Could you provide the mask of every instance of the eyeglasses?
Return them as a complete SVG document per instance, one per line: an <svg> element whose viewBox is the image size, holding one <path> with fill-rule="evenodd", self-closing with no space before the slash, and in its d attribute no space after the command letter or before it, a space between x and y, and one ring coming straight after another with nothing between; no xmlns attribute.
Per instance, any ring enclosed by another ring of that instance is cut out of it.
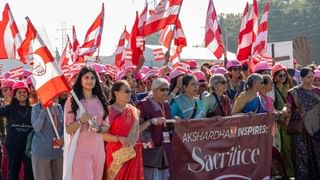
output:
<svg viewBox="0 0 320 180"><path fill-rule="evenodd" d="M169 92L169 88L161 88L159 90L162 92L166 92L164 91Z"/></svg>
<svg viewBox="0 0 320 180"><path fill-rule="evenodd" d="M233 67L232 70L235 71L241 71L242 69L242 67Z"/></svg>
<svg viewBox="0 0 320 180"><path fill-rule="evenodd" d="M132 90L130 89L126 89L123 91L127 94L131 94L132 92Z"/></svg>
<svg viewBox="0 0 320 180"><path fill-rule="evenodd" d="M284 78L288 75L284 74L279 74L278 77L280 78Z"/></svg>

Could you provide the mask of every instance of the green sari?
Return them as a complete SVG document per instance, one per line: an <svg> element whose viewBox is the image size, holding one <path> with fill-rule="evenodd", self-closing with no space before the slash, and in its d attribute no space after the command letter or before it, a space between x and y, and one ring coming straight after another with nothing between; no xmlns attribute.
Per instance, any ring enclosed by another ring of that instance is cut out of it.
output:
<svg viewBox="0 0 320 180"><path fill-rule="evenodd" d="M287 175L290 177L294 176L292 159L291 158L291 148L290 137L287 132L287 127L282 125L277 126L279 127L281 140L281 153L286 167ZM287 91L288 93L289 87L283 86L283 87L279 89L275 86L274 87L275 95L275 99L274 106L278 111L282 110L286 103Z"/></svg>

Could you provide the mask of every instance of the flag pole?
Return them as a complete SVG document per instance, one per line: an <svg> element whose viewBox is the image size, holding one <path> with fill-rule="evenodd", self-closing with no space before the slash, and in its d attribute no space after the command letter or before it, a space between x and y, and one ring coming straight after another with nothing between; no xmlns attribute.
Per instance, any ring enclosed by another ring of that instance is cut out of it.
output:
<svg viewBox="0 0 320 180"><path fill-rule="evenodd" d="M166 54L168 53L169 54L169 58L166 58L164 63L163 66L166 66L168 64L170 57L170 52L172 40L173 40L176 29L176 25L178 21L179 17L183 2L183 0L181 0L181 4L177 14L177 18L175 23L174 26L172 36L171 35L169 46L167 51Z"/></svg>
<svg viewBox="0 0 320 180"><path fill-rule="evenodd" d="M75 93L74 90L71 90L70 94L71 92L71 94L78 106L80 111L80 114L83 114L85 112L85 108L84 108L82 103L81 103L79 99Z"/></svg>
<svg viewBox="0 0 320 180"><path fill-rule="evenodd" d="M52 115L49 107L47 107L47 111L52 125L56 136L58 140L59 138L60 140L60 137L55 124L54 123Z"/></svg>

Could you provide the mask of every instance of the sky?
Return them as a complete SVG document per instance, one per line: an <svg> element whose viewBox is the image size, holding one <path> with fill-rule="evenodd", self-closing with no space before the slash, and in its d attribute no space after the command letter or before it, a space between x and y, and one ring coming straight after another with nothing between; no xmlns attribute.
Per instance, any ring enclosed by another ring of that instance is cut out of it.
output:
<svg viewBox="0 0 320 180"><path fill-rule="evenodd" d="M49 49L54 50L57 48L61 52L62 42L62 27L66 30L67 34L72 37L71 31L72 25L75 25L77 33L78 40L82 43L87 30L101 10L101 4L105 3L105 17L100 50L100 55L110 55L114 53L117 43L125 25L127 25L127 30L131 31L131 27L134 21L136 9L141 12L144 7L145 0L13 0L2 0L0 3L1 12L6 2L8 2L23 39L25 35L26 24L25 17L28 16L41 33ZM180 17L185 33L187 40L189 46L200 44L203 42L204 36L205 17L207 12L208 0L184 0L182 6ZM223 13L242 13L247 0L213 0L218 14Z"/></svg>

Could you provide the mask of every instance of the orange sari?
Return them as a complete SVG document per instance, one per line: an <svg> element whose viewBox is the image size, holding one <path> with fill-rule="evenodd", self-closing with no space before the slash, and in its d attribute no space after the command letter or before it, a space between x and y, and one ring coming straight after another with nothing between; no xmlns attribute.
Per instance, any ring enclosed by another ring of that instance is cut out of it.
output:
<svg viewBox="0 0 320 180"><path fill-rule="evenodd" d="M111 106L109 109L109 115L108 115L110 126L109 132L110 134L124 137L128 137L128 141L131 146L127 147L123 147L120 142L113 142L107 143L106 148L106 162L107 180L114 180L112 179L121 180L143 180L144 178L143 166L142 155L142 144L138 141L139 131L139 117L138 110L133 106L128 104L123 112L119 112Z"/></svg>

